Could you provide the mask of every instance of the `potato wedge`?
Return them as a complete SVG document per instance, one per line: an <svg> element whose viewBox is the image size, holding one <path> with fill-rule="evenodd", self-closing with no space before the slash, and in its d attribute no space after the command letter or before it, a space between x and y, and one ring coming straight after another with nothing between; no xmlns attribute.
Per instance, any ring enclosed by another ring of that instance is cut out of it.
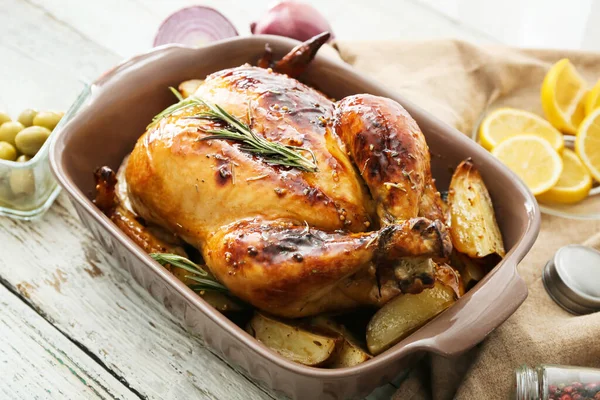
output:
<svg viewBox="0 0 600 400"><path fill-rule="evenodd" d="M465 289L468 290L484 277L486 273L486 269L479 260L472 259L466 255L453 250L450 257L450 264L459 271Z"/></svg>
<svg viewBox="0 0 600 400"><path fill-rule="evenodd" d="M199 292L195 292L214 308L223 313L241 311L248 308L248 305L236 298L220 292L214 291L203 291Z"/></svg>
<svg viewBox="0 0 600 400"><path fill-rule="evenodd" d="M347 330L344 326L325 316L318 316L310 319L309 324L311 328L319 332L325 332L330 335L339 335L343 338L341 342L337 347L334 353L326 363L325 366L329 368L341 368L354 366L370 359L371 355L366 352L363 347L353 334Z"/></svg>
<svg viewBox="0 0 600 400"><path fill-rule="evenodd" d="M184 98L186 98L190 96L195 93L198 88L204 81L205 80L195 79L191 79L193 80L188 80L181 83L178 88L179 92L181 93Z"/></svg>
<svg viewBox="0 0 600 400"><path fill-rule="evenodd" d="M310 332L291 323L284 322L256 311L253 317L248 324L246 330L255 338L274 351L286 358L299 363L310 366L318 366L323 364L330 358L341 341L340 337L331 337Z"/></svg>
<svg viewBox="0 0 600 400"><path fill-rule="evenodd" d="M325 366L328 368L342 368L355 366L366 361L372 357L361 348L354 345L350 342L344 339L341 344L336 349L334 353L326 363Z"/></svg>
<svg viewBox="0 0 600 400"><path fill-rule="evenodd" d="M451 180L448 200L450 212L450 232L453 245L457 250L473 258L482 258L492 254L496 254L501 257L505 257L505 251L501 233L497 223L490 195L478 171L469 158L460 164L455 171Z"/></svg>
<svg viewBox="0 0 600 400"><path fill-rule="evenodd" d="M376 355L386 350L408 336L450 306L457 300L453 289L436 280L434 287L417 294L403 294L391 300L374 315L367 327L366 339L368 349L372 354Z"/></svg>

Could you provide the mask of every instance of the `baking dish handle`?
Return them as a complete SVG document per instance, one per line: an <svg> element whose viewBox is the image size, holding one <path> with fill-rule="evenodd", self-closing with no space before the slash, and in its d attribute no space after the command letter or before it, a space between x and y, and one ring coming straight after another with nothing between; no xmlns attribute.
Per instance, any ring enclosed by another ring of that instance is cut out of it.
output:
<svg viewBox="0 0 600 400"><path fill-rule="evenodd" d="M512 261L512 265L505 265L499 268L497 272L480 282L480 287L467 293L458 302L436 318L426 327L416 332L410 346L415 348L430 351L445 356L453 356L461 354L481 342L489 333L511 316L527 297L528 290L526 284L516 271L516 262Z"/></svg>

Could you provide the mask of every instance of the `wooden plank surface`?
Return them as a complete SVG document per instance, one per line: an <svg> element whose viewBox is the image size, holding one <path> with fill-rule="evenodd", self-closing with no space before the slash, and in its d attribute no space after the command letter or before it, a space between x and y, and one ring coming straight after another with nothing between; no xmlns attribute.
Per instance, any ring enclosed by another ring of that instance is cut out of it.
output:
<svg viewBox="0 0 600 400"><path fill-rule="evenodd" d="M37 6L23 0L2 0L0 10L0 109L14 116L25 108L34 107L42 109L66 110L83 86L81 80L89 81L119 61L121 57L114 52L96 43Z"/></svg>
<svg viewBox="0 0 600 400"><path fill-rule="evenodd" d="M21 398L26 399L137 399L138 397L94 360L69 340L59 331L46 321L19 298L0 284L0 398L5 399Z"/></svg>
<svg viewBox="0 0 600 400"><path fill-rule="evenodd" d="M272 397L207 348L201 339L190 335L176 320L125 272L117 266L116 261L104 251L79 222L66 198L64 194L41 221L27 222L4 220L0 229L0 241L7 250L0 253L0 272L5 284L19 292L41 314L57 328L98 358L108 369L132 389L149 399L180 399L188 397L222 399L267 399Z"/></svg>
<svg viewBox="0 0 600 400"><path fill-rule="evenodd" d="M192 336L159 304L118 267L80 224L65 196L61 195L57 203L41 220L29 223L0 218L0 281L32 306L19 304L16 297L0 285L0 373L0 398L126 398L171 399L203 398L216 399L269 399L273 396L205 347L201 338ZM91 80L124 57L149 48L157 26L168 13L193 1L125 0L84 1L46 0L2 0L0 11L0 52L3 56L0 71L0 107L14 114L27 107L65 109L80 88L78 79ZM382 37L412 39L447 35L483 41L491 40L407 0L396 1L396 12L390 13L384 0L353 2L338 0L315 2L330 20L339 37L346 39L376 39ZM232 19L242 33L247 33L247 24L265 9L270 0L243 2L232 0L211 0L204 3L220 8ZM388 398L396 389L392 384L374 392L370 399ZM7 370L13 375L9 383L2 383ZM48 382L62 389L56 392Z"/></svg>

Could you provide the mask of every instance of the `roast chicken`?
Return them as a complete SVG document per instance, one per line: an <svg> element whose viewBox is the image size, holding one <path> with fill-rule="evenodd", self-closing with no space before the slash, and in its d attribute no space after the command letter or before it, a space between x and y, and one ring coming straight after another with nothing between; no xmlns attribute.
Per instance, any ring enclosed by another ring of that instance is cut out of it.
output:
<svg viewBox="0 0 600 400"><path fill-rule="evenodd" d="M222 122L194 117L206 109L201 105L189 107L157 120L138 140L119 177L126 189L119 191L114 173L105 167L97 171L98 189L97 204L129 235L148 252L170 252L184 255L183 244L198 249L210 273L234 295L257 308L279 316L295 318L326 312L341 311L367 305L379 307L401 292L415 293L433 285L436 265L447 259L452 249L443 214L441 200L430 171L430 154L424 137L416 122L401 105L392 100L367 94L358 94L335 101L297 79L324 41L321 37L298 46L279 62L272 63L270 57L263 58L257 66L245 65L216 72L208 76L191 95L219 106L269 142L293 146L313 155L315 168L303 169L275 163L259 154L248 152L239 141L214 138L205 141L209 131L223 126Z"/></svg>

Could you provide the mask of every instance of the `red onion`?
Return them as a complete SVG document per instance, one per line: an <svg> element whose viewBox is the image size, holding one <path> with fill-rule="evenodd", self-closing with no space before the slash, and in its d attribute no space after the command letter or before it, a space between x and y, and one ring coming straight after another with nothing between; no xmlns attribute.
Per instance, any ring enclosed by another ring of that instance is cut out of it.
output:
<svg viewBox="0 0 600 400"><path fill-rule="evenodd" d="M309 4L293 1L281 1L270 8L264 16L258 21L251 24L250 29L253 34L269 34L289 37L301 41L305 41L325 31L332 32L330 25L321 13ZM333 39L333 32L330 39Z"/></svg>
<svg viewBox="0 0 600 400"><path fill-rule="evenodd" d="M157 33L154 40L154 46L170 43L176 43L188 45L197 46L213 41L231 37L238 36L238 32L230 21L222 14L213 8L202 6L192 6L177 11L164 20Z"/></svg>

